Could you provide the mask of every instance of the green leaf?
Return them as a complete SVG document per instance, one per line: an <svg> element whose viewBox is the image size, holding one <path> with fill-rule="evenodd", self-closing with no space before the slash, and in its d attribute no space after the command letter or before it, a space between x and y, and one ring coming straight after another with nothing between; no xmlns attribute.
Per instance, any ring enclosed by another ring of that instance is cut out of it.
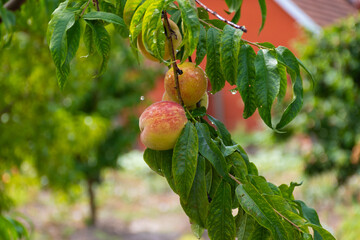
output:
<svg viewBox="0 0 360 240"><path fill-rule="evenodd" d="M243 33L241 30L234 28L227 24L224 28L223 33L221 38L220 53L220 60L222 71L226 80L232 85L235 85L237 78L238 58L240 47L241 38Z"/></svg>
<svg viewBox="0 0 360 240"><path fill-rule="evenodd" d="M170 19L176 23L177 24L178 24L181 18L181 13L179 9L175 9L173 13L171 13L171 15Z"/></svg>
<svg viewBox="0 0 360 240"><path fill-rule="evenodd" d="M241 46L239 55L238 68L237 86L243 100L245 106L244 108L243 117L246 119L254 113L256 109L255 90L254 86L256 74L255 71L255 62L256 54L252 47L247 44Z"/></svg>
<svg viewBox="0 0 360 240"><path fill-rule="evenodd" d="M161 176L165 176L164 175L162 171L162 166L163 158L165 161L169 161L169 159L166 159L166 151L160 151L154 150L147 148L144 152L143 158L147 165L155 172Z"/></svg>
<svg viewBox="0 0 360 240"><path fill-rule="evenodd" d="M107 12L95 11L91 12L90 12L84 15L83 16L82 18L86 20L102 20L106 22L111 23L117 24L124 28L126 28L126 26L124 20L120 17L115 14Z"/></svg>
<svg viewBox="0 0 360 240"><path fill-rule="evenodd" d="M162 160L163 158L161 165L162 172L166 179L171 189L176 193L177 193L177 190L176 190L174 178L172 172L172 162L173 150L169 150L165 151L162 151L162 155L163 153Z"/></svg>
<svg viewBox="0 0 360 240"><path fill-rule="evenodd" d="M259 30L259 35L262 30L265 24L267 12L267 9L265 0L258 0L260 6L262 18L262 22L261 26Z"/></svg>
<svg viewBox="0 0 360 240"><path fill-rule="evenodd" d="M282 116L280 121L275 128L280 129L287 125L291 121L293 120L300 111L303 104L303 91L302 80L299 67L298 61L294 55L291 51L284 47L280 46L276 50L279 61L286 66L287 70L291 77L293 84L293 92L294 96L293 100L290 104L286 109Z"/></svg>
<svg viewBox="0 0 360 240"><path fill-rule="evenodd" d="M263 176L254 176L252 175L250 176L251 182L256 188L259 193L263 195L264 194L272 195L274 194L272 190L268 184L266 180Z"/></svg>
<svg viewBox="0 0 360 240"><path fill-rule="evenodd" d="M172 166L172 170L176 186L177 192L180 196L181 200L186 204L193 183L196 171L198 152L199 147L198 144L198 137L195 126L189 121L185 126L180 135L175 145L173 155Z"/></svg>
<svg viewBox="0 0 360 240"><path fill-rule="evenodd" d="M83 40L86 47L89 55L93 54L95 50L94 40L92 28L88 25L86 23L85 30L83 36Z"/></svg>
<svg viewBox="0 0 360 240"><path fill-rule="evenodd" d="M285 197L285 198L290 200L294 200L293 192L295 188L295 187L300 186L303 184L301 183L291 182L290 185L290 187L285 184L280 185L279 188L281 192L281 195Z"/></svg>
<svg viewBox="0 0 360 240"><path fill-rule="evenodd" d="M182 61L183 61L192 55L198 44L200 35L200 22L199 22L197 10L196 5L194 0L178 0L179 8L181 12L182 22L183 20L184 31L183 29L184 35L183 41L185 48L185 53L184 53Z"/></svg>
<svg viewBox="0 0 360 240"><path fill-rule="evenodd" d="M8 32L11 32L16 23L16 18L14 14L15 13L13 13L2 6L0 4L0 19L2 20L2 24L4 24L5 28Z"/></svg>
<svg viewBox="0 0 360 240"><path fill-rule="evenodd" d="M225 145L229 146L233 144L232 143L231 136L229 132L226 128L224 124L220 121L209 115L207 115L209 120L217 127L217 132L218 134L221 138L224 141Z"/></svg>
<svg viewBox="0 0 360 240"><path fill-rule="evenodd" d="M61 69L61 65L62 66L66 60L67 54L67 41L66 34L67 30L73 26L75 22L75 13L68 11L63 11L58 14L50 21L49 26L53 29L50 40L50 44L49 46L51 55L57 69Z"/></svg>
<svg viewBox="0 0 360 240"><path fill-rule="evenodd" d="M300 65L306 72L308 74L313 85L315 84L315 79L313 75L309 70L302 62L301 60L297 58L297 60Z"/></svg>
<svg viewBox="0 0 360 240"><path fill-rule="evenodd" d="M74 58L79 47L80 40L81 34L81 26L79 20L76 20L74 24L67 32L67 54L66 61L64 62L70 63L70 61Z"/></svg>
<svg viewBox="0 0 360 240"><path fill-rule="evenodd" d="M206 227L206 222L208 211L209 202L208 201L205 176L205 159L199 154L195 177L193 182L189 196L186 200L180 197L180 200L182 207L191 220L195 222L199 227L204 228Z"/></svg>
<svg viewBox="0 0 360 240"><path fill-rule="evenodd" d="M208 192L209 202L211 202L215 195L218 187L219 186L221 181L222 181L222 177L218 174L215 168L211 165L211 173L212 171L211 178L212 176L211 182L211 186L208 187ZM208 160L207 162L209 162Z"/></svg>
<svg viewBox="0 0 360 240"><path fill-rule="evenodd" d="M97 52L102 56L102 61L98 75L102 75L106 70L107 64L110 56L110 52L111 42L109 33L107 31L102 23L98 21L86 21L87 24L92 28L94 41Z"/></svg>
<svg viewBox="0 0 360 240"><path fill-rule="evenodd" d="M203 123L198 123L197 121L196 125L199 141L199 150L200 154L206 158L208 160L209 160L216 170L220 175L221 176L227 179L229 179L227 168L226 161L220 150L212 140L210 134L208 127Z"/></svg>
<svg viewBox="0 0 360 240"><path fill-rule="evenodd" d="M319 233L323 240L335 240L335 239L328 231L321 227L317 225L311 223L307 223L306 226L312 227L314 231L317 231L315 232Z"/></svg>
<svg viewBox="0 0 360 240"><path fill-rule="evenodd" d="M269 50L265 49L260 49L255 59L256 80L254 84L255 90L256 101L259 113L266 125L272 128L271 117L271 111L272 105L280 89L280 78L277 66L278 64L277 60Z"/></svg>
<svg viewBox="0 0 360 240"><path fill-rule="evenodd" d="M232 214L232 210L231 189L230 184L222 180L210 205L208 220L208 228L209 238L212 240L229 240L235 238L235 222Z"/></svg>
<svg viewBox="0 0 360 240"><path fill-rule="evenodd" d="M288 239L286 231L279 216L275 212L272 207L256 189L250 182L245 184L240 184L236 189L236 193L240 204L247 214L249 214L261 225L269 230L272 234L273 238L278 239Z"/></svg>
<svg viewBox="0 0 360 240"><path fill-rule="evenodd" d="M205 20L209 20L209 14L207 10L202 7L198 7L200 8L197 8L198 14L199 19Z"/></svg>
<svg viewBox="0 0 360 240"><path fill-rule="evenodd" d="M226 3L228 7L230 12L233 12L237 10L241 7L242 3L242 0L238 1L240 0L225 0Z"/></svg>
<svg viewBox="0 0 360 240"><path fill-rule="evenodd" d="M79 47L79 45L81 34L81 27L79 21L77 20L74 24L67 32L67 54L66 59L61 68L57 68L57 70L58 82L61 89L63 89L64 86L69 74L70 70L70 63L73 58L74 58Z"/></svg>
<svg viewBox="0 0 360 240"><path fill-rule="evenodd" d="M294 200L294 201L299 207L299 208L301 215L311 223L320 227L321 227L320 221L317 213L314 209L309 207L303 202L299 200ZM320 234L314 228L314 240L322 240L322 238Z"/></svg>
<svg viewBox="0 0 360 240"><path fill-rule="evenodd" d="M238 10L237 9L232 19L231 18L231 22L232 22L236 24L238 23L241 17L241 6L240 7ZM243 0L239 0L240 4L241 5L242 5Z"/></svg>
<svg viewBox="0 0 360 240"><path fill-rule="evenodd" d="M234 168L235 176L239 178L241 182L243 182L247 181L248 170L247 165L240 153L236 152L235 152L228 156L227 158Z"/></svg>
<svg viewBox="0 0 360 240"><path fill-rule="evenodd" d="M130 36L132 43L135 43L140 32L141 32L142 26L142 20L147 9L150 5L151 4L151 0L146 0L136 11L133 16L129 29L130 29ZM136 44L135 45L136 47Z"/></svg>
<svg viewBox="0 0 360 240"><path fill-rule="evenodd" d="M99 8L103 11L101 12L112 13L116 13L116 9L114 5L112 3L105 1L99 1ZM99 20L98 18L97 20Z"/></svg>
<svg viewBox="0 0 360 240"><path fill-rule="evenodd" d="M147 51L153 56L159 59L162 59L165 49L165 33L163 25L161 18L162 11L165 5L165 0L153 0L149 7L147 8L143 19L142 26L142 40Z"/></svg>
<svg viewBox="0 0 360 240"><path fill-rule="evenodd" d="M125 23L129 26L136 9L137 9L142 2L144 0L127 0L124 8L123 17Z"/></svg>
<svg viewBox="0 0 360 240"><path fill-rule="evenodd" d="M250 215L245 213L243 213L238 220L240 223L237 233L236 237L237 236L238 240L265 240L270 234L266 228L264 228L256 222L254 218Z"/></svg>
<svg viewBox="0 0 360 240"><path fill-rule="evenodd" d="M201 239L201 238L203 234L205 229L199 225L195 223L192 223L191 226L192 231L195 237L199 239Z"/></svg>
<svg viewBox="0 0 360 240"><path fill-rule="evenodd" d="M221 90L225 85L225 80L222 72L220 66L221 66L220 61L220 50L221 34L217 29L211 28L210 28L207 33L207 56L206 73L210 81L212 89L212 93L215 93Z"/></svg>
<svg viewBox="0 0 360 240"><path fill-rule="evenodd" d="M218 19L210 19L208 20L204 20L208 23L219 29L223 30L224 28L227 24L225 22ZM208 26L207 24L206 26Z"/></svg>
<svg viewBox="0 0 360 240"><path fill-rule="evenodd" d="M129 1L125 0L119 0L118 2L117 0L116 9L116 14L120 16L122 19L124 15L124 12L125 4Z"/></svg>
<svg viewBox="0 0 360 240"><path fill-rule="evenodd" d="M196 50L196 57L195 61L196 65L199 65L203 60L207 52L206 45L206 29L202 26L201 25L200 30L199 41Z"/></svg>
<svg viewBox="0 0 360 240"><path fill-rule="evenodd" d="M277 98L278 103L281 103L283 100L286 94L287 88L287 78L286 67L280 64L278 64L278 69L280 77L280 87L279 92Z"/></svg>

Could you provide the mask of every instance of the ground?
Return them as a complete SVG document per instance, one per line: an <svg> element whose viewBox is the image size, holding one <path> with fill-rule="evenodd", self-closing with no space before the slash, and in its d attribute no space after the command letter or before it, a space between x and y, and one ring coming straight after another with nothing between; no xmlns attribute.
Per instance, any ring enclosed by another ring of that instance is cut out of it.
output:
<svg viewBox="0 0 360 240"><path fill-rule="evenodd" d="M63 193L55 193L49 190L39 190L29 195L28 199L18 206L17 211L27 216L34 225L31 239L40 240L111 240L115 239L134 240L196 240L192 235L189 222L180 205L178 196L171 191L164 178L150 171L142 159L142 152L134 151L119 159L123 170L109 171L105 174L103 184L96 188L98 209L98 223L96 227L87 227L86 222L88 211L86 195L81 194L82 187L77 188L70 199ZM260 173L270 181L276 184L295 182L303 182L303 185L295 189L295 197L304 201L310 206L315 208L318 212L323 226L336 235L338 239L355 240L357 235L353 230L354 220L346 224L342 221L348 216L346 212L353 210L350 217L356 220L360 213L360 207L354 207L345 197L349 188L339 189L338 194L334 194L335 177L331 173L310 179L302 175L303 164L296 151L298 142L289 142L289 147L272 147L261 150L249 147L248 150L250 158L258 166ZM359 180L355 180L353 186L358 186ZM350 229L345 231L346 227Z"/></svg>

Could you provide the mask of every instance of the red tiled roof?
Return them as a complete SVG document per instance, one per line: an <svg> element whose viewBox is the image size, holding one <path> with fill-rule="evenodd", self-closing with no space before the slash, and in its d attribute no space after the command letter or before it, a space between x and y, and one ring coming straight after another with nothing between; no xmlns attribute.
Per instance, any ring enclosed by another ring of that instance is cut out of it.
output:
<svg viewBox="0 0 360 240"><path fill-rule="evenodd" d="M347 16L356 14L359 11L355 7L345 0L291 0L300 8L316 23L321 26L329 25L341 18L347 17Z"/></svg>

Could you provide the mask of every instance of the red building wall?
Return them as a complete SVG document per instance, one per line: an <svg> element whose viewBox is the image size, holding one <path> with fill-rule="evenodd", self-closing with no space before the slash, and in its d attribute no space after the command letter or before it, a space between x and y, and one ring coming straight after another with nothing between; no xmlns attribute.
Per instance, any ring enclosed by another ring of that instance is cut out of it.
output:
<svg viewBox="0 0 360 240"><path fill-rule="evenodd" d="M276 46L282 45L291 48L291 41L301 35L301 30L298 24L279 6L272 0L267 0L267 17L264 29L258 34L261 23L261 15L260 8L257 1L253 0L245 0L242 7L241 18L238 25L245 25L248 31L242 35L244 39L254 42L270 42ZM227 83L224 89L214 95L209 95L209 106L208 113L218 119L224 122L230 131L238 127L251 131L263 127L262 123L257 112L251 117L246 120L242 118L243 108L243 104L239 93L233 94L229 91L236 86L231 86ZM224 11L227 7L224 0L202 0L203 3L224 17L230 20L231 16L227 15ZM164 91L163 80L159 80L157 86L148 96L153 101L160 101ZM205 69L206 63L205 59L200 66ZM209 17L216 19L212 15ZM259 50L255 47L255 51Z"/></svg>

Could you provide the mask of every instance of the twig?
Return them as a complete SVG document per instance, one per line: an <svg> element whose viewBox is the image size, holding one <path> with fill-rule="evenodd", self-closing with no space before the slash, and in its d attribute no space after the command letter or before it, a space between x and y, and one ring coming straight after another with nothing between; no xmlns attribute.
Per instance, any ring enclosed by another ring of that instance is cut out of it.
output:
<svg viewBox="0 0 360 240"><path fill-rule="evenodd" d="M172 35L170 24L167 16L167 12L165 11L163 11L163 15L164 19L163 23L164 25L166 37L167 37L169 42L170 42L169 47L170 54L171 58L172 65L174 73L175 85L177 92L180 104L184 107L184 103L181 96L180 88L179 79L178 75L183 73L182 70L179 69L177 65L175 56L175 52L174 48L171 33Z"/></svg>
<svg viewBox="0 0 360 240"><path fill-rule="evenodd" d="M89 0L86 4L82 12L81 13L80 17L82 17L89 5L91 1L92 0Z"/></svg>
<svg viewBox="0 0 360 240"><path fill-rule="evenodd" d="M231 178L236 182L239 184L242 184L236 177L229 173L230 178Z"/></svg>
<svg viewBox="0 0 360 240"><path fill-rule="evenodd" d="M266 49L271 50L271 48L266 47L250 41L245 39L241 39L241 41L245 42L251 45L255 46L260 49ZM199 19L202 23L206 24L211 27L217 29L219 31L223 31L222 29L218 28L215 26L201 19Z"/></svg>
<svg viewBox="0 0 360 240"><path fill-rule="evenodd" d="M300 228L301 227L299 227L294 223L279 212L274 208L272 208L277 214L287 221L292 225L298 229L298 231L303 232ZM236 177L229 173L229 175L233 180L239 184L242 184Z"/></svg>
<svg viewBox="0 0 360 240"><path fill-rule="evenodd" d="M276 213L287 221L292 225L298 229L298 231L303 232L300 228L301 227L299 227L294 223L279 212L274 208L273 209Z"/></svg>
<svg viewBox="0 0 360 240"><path fill-rule="evenodd" d="M247 28L246 30L245 26L240 26L232 22L227 20L218 14L214 11L208 8L208 7L198 0L195 0L196 2L206 10L215 16L222 21L233 27L241 30L246 33L247 32Z"/></svg>
<svg viewBox="0 0 360 240"><path fill-rule="evenodd" d="M96 6L98 12L99 10L100 12L99 4L99 0L93 0L93 5Z"/></svg>

